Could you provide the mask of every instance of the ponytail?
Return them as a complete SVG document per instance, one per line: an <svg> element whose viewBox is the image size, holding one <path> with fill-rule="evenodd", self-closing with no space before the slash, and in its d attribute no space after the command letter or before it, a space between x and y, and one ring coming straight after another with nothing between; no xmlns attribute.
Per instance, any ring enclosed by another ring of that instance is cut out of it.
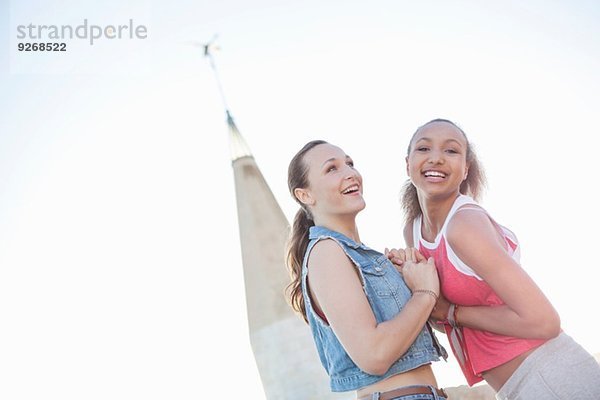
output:
<svg viewBox="0 0 600 400"><path fill-rule="evenodd" d="M418 198L416 187L413 184L410 179L405 182L403 186L401 194L401 205L405 215L405 224L409 224L413 222L422 212Z"/></svg>
<svg viewBox="0 0 600 400"><path fill-rule="evenodd" d="M286 288L286 298L293 310L300 314L306 323L308 322L306 314L305 305L302 290L302 266L309 241L309 228L314 225L313 219L305 205L300 202L295 195L295 189L303 189L309 187L308 176L308 167L304 161L304 157L309 150L318 145L328 143L322 140L315 140L308 143L294 156L289 165L288 170L288 186L290 193L294 199L301 207L297 213L294 220L287 246L286 263L290 275L291 281Z"/></svg>
<svg viewBox="0 0 600 400"><path fill-rule="evenodd" d="M288 244L286 261L291 279L291 281L287 287L286 292L292 309L300 314L307 323L308 323L305 308L305 304L302 291L302 265L309 241L308 231L311 226L314 226L314 222L309 217L305 209L301 208L297 213L294 220Z"/></svg>

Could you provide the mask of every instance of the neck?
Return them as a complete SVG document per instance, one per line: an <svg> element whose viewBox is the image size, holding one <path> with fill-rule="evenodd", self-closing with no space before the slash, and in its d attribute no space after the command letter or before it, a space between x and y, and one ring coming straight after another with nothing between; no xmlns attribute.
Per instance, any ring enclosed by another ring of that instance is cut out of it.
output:
<svg viewBox="0 0 600 400"><path fill-rule="evenodd" d="M441 230L452 207L456 199L461 193L455 193L451 195L443 197L426 197L419 194L419 202L422 212L422 234L426 240L432 241Z"/></svg>
<svg viewBox="0 0 600 400"><path fill-rule="evenodd" d="M357 243L361 243L356 223L355 217L354 216L350 218L348 217L338 217L316 218L314 219L315 224L343 234Z"/></svg>

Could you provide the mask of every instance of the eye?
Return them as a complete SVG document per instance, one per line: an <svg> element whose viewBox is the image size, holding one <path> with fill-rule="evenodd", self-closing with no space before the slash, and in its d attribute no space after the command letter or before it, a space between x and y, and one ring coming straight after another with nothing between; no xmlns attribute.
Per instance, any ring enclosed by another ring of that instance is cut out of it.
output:
<svg viewBox="0 0 600 400"><path fill-rule="evenodd" d="M445 151L451 154L457 154L461 153L457 150L452 148L448 149Z"/></svg>
<svg viewBox="0 0 600 400"><path fill-rule="evenodd" d="M335 165L330 165L332 166L329 166L326 170L327 173L335 171L337 169Z"/></svg>
<svg viewBox="0 0 600 400"><path fill-rule="evenodd" d="M419 152L425 152L429 150L429 147L425 146L420 146L415 149L415 150Z"/></svg>
<svg viewBox="0 0 600 400"><path fill-rule="evenodd" d="M347 165L353 168L354 168L354 162L352 160L348 160L346 163Z"/></svg>

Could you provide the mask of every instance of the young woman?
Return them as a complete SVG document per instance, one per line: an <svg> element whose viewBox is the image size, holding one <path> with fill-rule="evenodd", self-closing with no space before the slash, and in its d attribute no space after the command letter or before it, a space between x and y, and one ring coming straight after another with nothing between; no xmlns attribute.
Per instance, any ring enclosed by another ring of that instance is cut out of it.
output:
<svg viewBox="0 0 600 400"><path fill-rule="evenodd" d="M355 219L358 213L365 208L362 177L354 167L352 160L342 149L322 141L312 141L305 145L290 162L288 173L288 185L291 194L301 207L294 221L289 244L287 261L292 280L288 291L290 304L310 326L321 361L329 376L332 392L356 390L358 399L447 399L442 390L436 388L437 384L430 364L441 356L446 357L445 350L438 344L427 323L439 292L439 282L433 260L425 260L408 250L401 275L385 255L369 248L360 239Z"/></svg>
<svg viewBox="0 0 600 400"><path fill-rule="evenodd" d="M559 316L545 296L519 264L519 245L513 233L493 220L470 196L477 198L484 183L484 176L476 157L463 131L451 121L436 118L417 129L410 142L406 162L410 180L404 188L402 203L408 220L404 232L406 245L415 247L426 257L434 257L441 284L441 296L431 316L443 324L453 351L470 386L483 379L498 392L497 399L600 399L600 367L593 357L561 330ZM402 251L392 250L390 257L400 265L405 256Z"/></svg>

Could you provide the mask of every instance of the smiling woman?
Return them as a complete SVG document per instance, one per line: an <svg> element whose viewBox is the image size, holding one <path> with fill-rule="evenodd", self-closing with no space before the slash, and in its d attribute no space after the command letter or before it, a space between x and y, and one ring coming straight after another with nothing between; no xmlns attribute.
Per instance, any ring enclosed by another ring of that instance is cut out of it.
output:
<svg viewBox="0 0 600 400"><path fill-rule="evenodd" d="M444 327L453 351L470 386L484 379L497 391L499 399L529 398L581 399L600 398L600 368L591 355L561 330L558 313L539 288L520 265L520 247L515 235L497 222L470 197L478 194L483 185L484 180L479 163L464 132L450 120L435 119L418 128L411 139L406 160L409 179L402 200L408 217L404 232L406 243L417 248L426 257L433 257L440 279L441 293L431 316Z"/></svg>
<svg viewBox="0 0 600 400"><path fill-rule="evenodd" d="M355 167L352 159L341 149L323 141L312 141L305 145L290 162L288 173L288 185L291 194L300 206L294 222L288 252L288 264L292 280L289 289L289 299L292 306L309 324L322 364L330 378L330 386L333 392L355 391L360 399L385 392L389 399L409 399L418 394L423 399L437 400L446 398L444 391L439 389L430 363L446 356L426 322L437 297L439 284L434 264L421 258L408 259L399 273L384 254L371 249L361 242L355 220L357 215L366 205L362 195L363 179Z"/></svg>

